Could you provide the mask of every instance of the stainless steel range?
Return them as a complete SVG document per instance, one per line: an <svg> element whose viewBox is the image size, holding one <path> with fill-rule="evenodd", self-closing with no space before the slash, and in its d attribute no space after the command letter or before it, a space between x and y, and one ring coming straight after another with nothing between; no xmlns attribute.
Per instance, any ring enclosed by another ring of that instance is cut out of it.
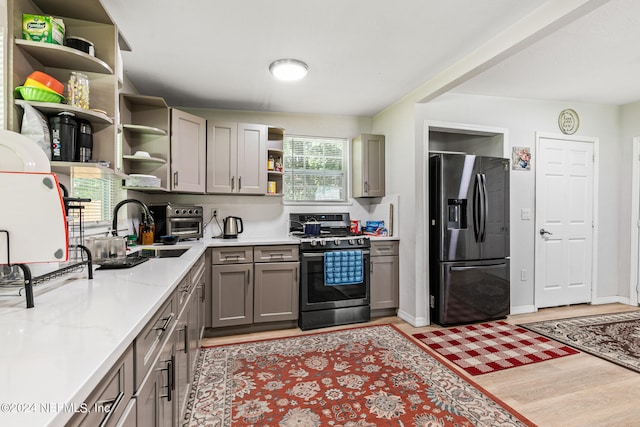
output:
<svg viewBox="0 0 640 427"><path fill-rule="evenodd" d="M368 237L350 233L350 217L348 213L330 214L304 214L290 214L290 235L300 239L301 266L300 285L300 310L298 324L302 330L370 321L370 241ZM321 224L319 235L304 235L305 224L316 222Z"/></svg>

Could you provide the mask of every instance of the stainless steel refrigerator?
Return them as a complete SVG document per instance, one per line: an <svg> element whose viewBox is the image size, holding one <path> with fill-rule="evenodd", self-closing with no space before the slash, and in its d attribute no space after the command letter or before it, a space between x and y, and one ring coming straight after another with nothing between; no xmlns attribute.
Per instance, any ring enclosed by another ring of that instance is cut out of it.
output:
<svg viewBox="0 0 640 427"><path fill-rule="evenodd" d="M449 153L430 154L429 163L429 195L430 227L429 240L430 298L431 320L441 325L449 325L471 323L503 318L509 313L510 305L509 256L509 163L508 159Z"/></svg>

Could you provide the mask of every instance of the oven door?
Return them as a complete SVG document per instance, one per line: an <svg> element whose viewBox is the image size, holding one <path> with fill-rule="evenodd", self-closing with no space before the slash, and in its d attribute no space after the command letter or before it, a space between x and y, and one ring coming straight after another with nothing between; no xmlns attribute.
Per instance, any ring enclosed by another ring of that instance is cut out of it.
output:
<svg viewBox="0 0 640 427"><path fill-rule="evenodd" d="M362 283L343 285L326 285L324 278L324 252L303 252L301 256L300 311L309 311L365 305L369 305L370 301L370 254L369 250L362 250L364 279Z"/></svg>
<svg viewBox="0 0 640 427"><path fill-rule="evenodd" d="M202 221L201 217L182 217L178 218L168 218L167 221L168 225L167 234L181 237L181 239L192 238L201 238L203 232Z"/></svg>

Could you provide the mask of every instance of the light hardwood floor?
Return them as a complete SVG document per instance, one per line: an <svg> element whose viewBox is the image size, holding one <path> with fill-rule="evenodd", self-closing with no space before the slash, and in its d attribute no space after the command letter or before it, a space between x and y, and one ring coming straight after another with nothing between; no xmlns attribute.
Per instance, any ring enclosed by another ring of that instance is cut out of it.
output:
<svg viewBox="0 0 640 427"><path fill-rule="evenodd" d="M640 374L582 352L576 355L472 377L453 365L454 370L471 382L479 385L539 426L565 427L574 426L640 426ZM581 305L543 309L535 313L509 316L507 321L514 324L595 314L640 310L640 308L619 304ZM282 337L354 327L353 325L304 332L298 329L291 329L204 339L202 345L206 346ZM408 335L441 328L436 325L416 328L396 317L384 317L372 321L367 324L393 324Z"/></svg>

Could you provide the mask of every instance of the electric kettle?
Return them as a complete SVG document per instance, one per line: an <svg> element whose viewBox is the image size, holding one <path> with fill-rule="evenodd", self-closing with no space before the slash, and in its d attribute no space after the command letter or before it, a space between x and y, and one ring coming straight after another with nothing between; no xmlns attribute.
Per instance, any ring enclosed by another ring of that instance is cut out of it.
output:
<svg viewBox="0 0 640 427"><path fill-rule="evenodd" d="M237 238L239 234L243 232L243 224L242 219L238 217L228 216L223 221L223 236L225 239L232 238Z"/></svg>

